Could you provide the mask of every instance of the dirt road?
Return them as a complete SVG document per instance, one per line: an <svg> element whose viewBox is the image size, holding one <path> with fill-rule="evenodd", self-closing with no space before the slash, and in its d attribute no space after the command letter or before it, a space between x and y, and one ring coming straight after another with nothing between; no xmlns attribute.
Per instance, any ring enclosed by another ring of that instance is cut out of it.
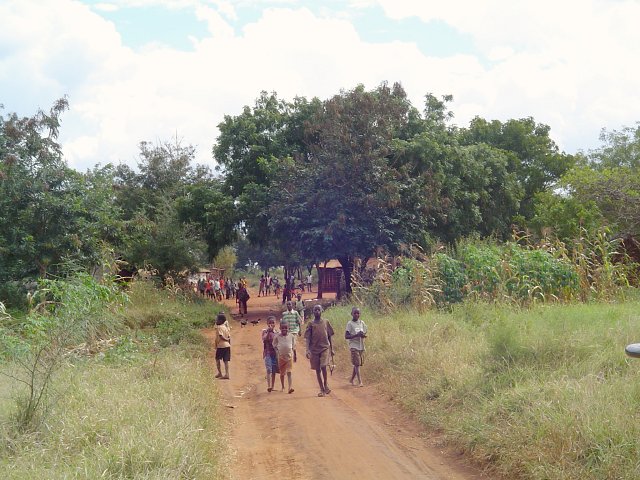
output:
<svg viewBox="0 0 640 480"><path fill-rule="evenodd" d="M375 386L354 387L349 384L350 366L339 366L330 378L331 394L323 398L317 397L318 387L314 371L310 370L302 344L293 371L294 394L279 391L279 376L275 377L277 389L268 393L262 356L261 332L268 314L276 315L279 322L282 305L275 297L259 297L252 291L249 303L249 321L260 319L259 324L242 327L237 316L232 321L232 356L229 380L219 380L225 398L223 402L232 420L232 452L231 471L233 480L260 479L286 480L291 479L441 479L462 480L486 478L480 473L464 466L461 461L435 447L417 426L376 394ZM336 333L336 341L343 341L343 331ZM212 339L212 330L204 330L207 338ZM304 299L316 297L314 293L305 293Z"/></svg>

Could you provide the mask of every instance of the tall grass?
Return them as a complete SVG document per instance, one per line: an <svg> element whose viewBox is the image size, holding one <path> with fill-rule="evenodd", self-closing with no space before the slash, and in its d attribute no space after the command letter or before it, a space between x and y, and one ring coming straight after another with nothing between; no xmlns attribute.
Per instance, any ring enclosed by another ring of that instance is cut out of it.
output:
<svg viewBox="0 0 640 480"><path fill-rule="evenodd" d="M511 478L544 479L637 479L640 475L640 411L638 407L640 362L624 355L624 345L640 340L640 300L617 304L537 305L529 308L480 302L464 302L448 313L406 311L383 315L364 308L362 318L369 324L368 352L363 374L367 380L372 380L395 401L412 413L430 430L441 432L447 442L460 448L495 475L501 474ZM339 332L350 316L347 308L337 308L326 312ZM350 365L346 349L339 351L339 365Z"/></svg>
<svg viewBox="0 0 640 480"><path fill-rule="evenodd" d="M372 306L381 311L391 311L400 306L407 306L423 310L435 307L448 307L467 299L519 304L598 300L616 300L629 286L628 279L638 267L619 251L617 240L609 238L603 230L579 238L571 250L559 241L530 244L527 237L515 237L513 242L501 243L492 240L462 239L454 248L440 249L430 256L414 249L394 267L383 259L379 259L378 266L373 272L356 270L353 286L355 301Z"/></svg>
<svg viewBox="0 0 640 480"><path fill-rule="evenodd" d="M48 380L48 390L52 393L42 420L28 429L21 428L19 418L24 409L20 399L24 398L25 384L13 380L21 366L19 347L0 361L0 410L0 477L4 479L60 478L222 478L226 474L223 413L217 401L216 388L206 362L207 349L200 335L192 329L211 322L220 307L176 292L159 291L144 283L134 283L128 294L129 301L122 310L102 309L103 323L110 329L99 329L84 342L65 349L59 360L59 369ZM16 335L4 328L4 345ZM28 344L30 337L24 334L17 341L18 346ZM56 315L65 319L63 308L59 306ZM18 322L13 329L20 333L24 323Z"/></svg>
<svg viewBox="0 0 640 480"><path fill-rule="evenodd" d="M3 479L66 478L199 478L203 479L220 478L225 466L222 460L224 452L220 406L216 399L216 389L210 372L202 361L185 357L181 351L166 348L155 357L133 362L109 363L93 360L67 367L54 385L62 394L51 410L43 430L19 436L7 421L0 424L0 469ZM12 405L0 402L0 412L8 413Z"/></svg>

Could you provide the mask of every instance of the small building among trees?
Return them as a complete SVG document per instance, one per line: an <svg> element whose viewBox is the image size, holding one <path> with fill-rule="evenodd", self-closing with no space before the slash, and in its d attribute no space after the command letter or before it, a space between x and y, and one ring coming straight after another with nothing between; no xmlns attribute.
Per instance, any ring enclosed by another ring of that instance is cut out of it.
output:
<svg viewBox="0 0 640 480"><path fill-rule="evenodd" d="M325 293L337 293L339 289L340 279L342 275L342 266L338 260L333 259L316 265L316 267L318 274L318 292Z"/></svg>
<svg viewBox="0 0 640 480"><path fill-rule="evenodd" d="M336 258L316 265L318 274L318 298L322 298L322 293L336 293L338 298L344 289L344 281L345 283L343 268L340 262ZM378 259L373 257L368 259L364 269L370 269L375 270L378 265ZM361 268L360 262L356 261L355 263Z"/></svg>

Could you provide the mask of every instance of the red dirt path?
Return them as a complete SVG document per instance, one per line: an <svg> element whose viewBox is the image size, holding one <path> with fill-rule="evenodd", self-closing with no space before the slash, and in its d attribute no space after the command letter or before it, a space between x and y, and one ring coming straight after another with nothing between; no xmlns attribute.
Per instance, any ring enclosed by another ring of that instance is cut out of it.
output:
<svg viewBox="0 0 640 480"><path fill-rule="evenodd" d="M318 387L315 376L304 356L304 346L298 349L299 356L293 370L294 393L289 395L278 388L271 393L267 393L260 334L270 313L279 319L282 305L274 296L257 298L257 292L251 292L248 320L262 320L255 326L250 323L241 329L239 315L230 321L232 328L232 354L229 380L219 380L224 407L231 418L231 437L233 457L231 461L231 478L235 480L260 479L288 480L311 479L360 479L364 480L417 479L438 479L465 480L487 478L479 472L464 465L463 460L437 447L436 442L394 406L380 397L374 386L354 387L348 383L350 368L338 367L330 379L331 394L323 398L317 397ZM206 328L204 335L212 342L212 330ZM315 298L315 293L305 293L303 299ZM233 302L227 301L235 314L238 310ZM344 332L336 332L336 340L341 341ZM366 380L366 366L362 373ZM280 383L277 375L276 386Z"/></svg>

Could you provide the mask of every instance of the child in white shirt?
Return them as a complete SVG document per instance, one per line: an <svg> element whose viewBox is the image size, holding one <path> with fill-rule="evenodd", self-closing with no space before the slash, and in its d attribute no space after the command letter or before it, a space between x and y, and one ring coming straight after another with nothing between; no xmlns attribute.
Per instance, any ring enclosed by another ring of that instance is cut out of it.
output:
<svg viewBox="0 0 640 480"><path fill-rule="evenodd" d="M360 312L359 308L355 307L352 310L352 318L348 323L346 328L345 337L348 341L348 343L351 353L351 359L353 367L353 371L350 383L355 386L354 380L357 378L358 386L362 387L363 385L360 374L360 368L364 362L364 351L365 349L364 342L367 332L367 327L364 322L360 318Z"/></svg>

